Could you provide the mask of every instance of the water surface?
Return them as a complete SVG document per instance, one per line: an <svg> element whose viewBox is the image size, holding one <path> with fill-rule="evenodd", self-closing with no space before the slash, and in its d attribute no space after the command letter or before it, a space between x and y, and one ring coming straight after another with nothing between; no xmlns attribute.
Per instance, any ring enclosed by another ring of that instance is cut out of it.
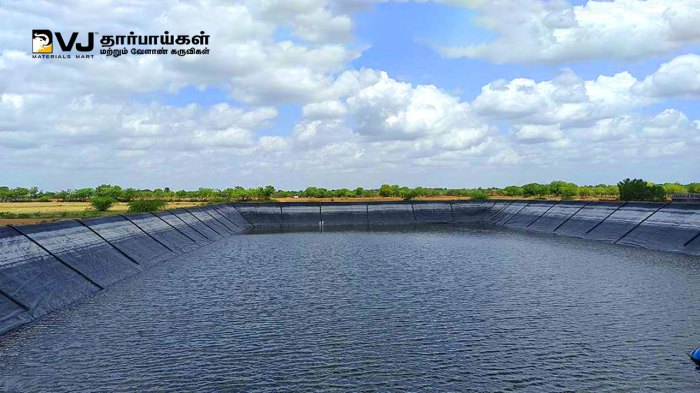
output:
<svg viewBox="0 0 700 393"><path fill-rule="evenodd" d="M13 392L310 391L698 391L700 374L687 359L687 352L700 344L700 258L656 252L561 237L492 229L472 229L438 226L397 231L262 234L232 237L194 251L120 283L68 309L53 314L0 338L0 390Z"/></svg>

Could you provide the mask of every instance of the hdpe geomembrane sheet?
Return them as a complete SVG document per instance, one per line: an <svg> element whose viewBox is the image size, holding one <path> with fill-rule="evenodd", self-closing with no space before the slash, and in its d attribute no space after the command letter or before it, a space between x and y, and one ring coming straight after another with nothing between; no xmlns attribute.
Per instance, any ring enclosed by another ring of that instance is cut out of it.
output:
<svg viewBox="0 0 700 393"><path fill-rule="evenodd" d="M237 204L236 206L238 210L246 219L249 222L256 227L280 227L282 224L282 210L280 205L274 204Z"/></svg>
<svg viewBox="0 0 700 393"><path fill-rule="evenodd" d="M223 237L228 235L232 233L227 227L222 224L218 218L209 213L205 210L198 207L184 209L192 214L192 215L206 226L210 228L219 235Z"/></svg>
<svg viewBox="0 0 700 393"><path fill-rule="evenodd" d="M414 203L413 207L416 221L421 222L454 222L455 220L452 207L450 203L440 203L437 202L433 203Z"/></svg>
<svg viewBox="0 0 700 393"><path fill-rule="evenodd" d="M169 258L175 255L175 254L149 236L127 219L120 216L112 216L98 219L86 220L85 223L87 225L115 247L142 265L152 265ZM148 215L145 220L156 220L166 226L162 221L152 215ZM167 236L157 231L152 232L160 237ZM144 229L144 219L138 226ZM133 216L129 218L133 220L138 217ZM174 232L171 228L168 232Z"/></svg>
<svg viewBox="0 0 700 393"><path fill-rule="evenodd" d="M105 287L140 271L140 267L84 226L74 220L47 224L40 224L23 227L23 231L57 257L101 286Z"/></svg>
<svg viewBox="0 0 700 393"><path fill-rule="evenodd" d="M149 213L143 213L139 214L131 214L124 216L144 232L151 236L155 242L159 243L164 247L173 251L167 255L172 258L173 253L182 253L190 250L196 247L196 242L189 238L178 230L174 230L172 226L167 222L161 218Z"/></svg>
<svg viewBox="0 0 700 393"><path fill-rule="evenodd" d="M552 232L554 231L572 217L585 206L585 202L561 202L554 206L541 217L529 226L528 229L536 231L547 232Z"/></svg>
<svg viewBox="0 0 700 393"><path fill-rule="evenodd" d="M357 225L364 226L368 225L368 208L367 204L336 204L330 203L321 205L321 214L324 225Z"/></svg>
<svg viewBox="0 0 700 393"><path fill-rule="evenodd" d="M194 229L208 240L212 241L220 239L223 236L216 232L210 227L189 212L183 209L177 209L170 211L174 214L188 225Z"/></svg>
<svg viewBox="0 0 700 393"><path fill-rule="evenodd" d="M591 230L601 223L611 214L623 205L623 203L613 202L605 202L601 203L592 203L585 206L555 231L556 233L575 237L586 237L587 232Z"/></svg>
<svg viewBox="0 0 700 393"><path fill-rule="evenodd" d="M170 211L161 211L161 212L154 213L161 219L172 227L179 233L191 241L199 245L203 245L212 241ZM187 242L183 243L184 248Z"/></svg>
<svg viewBox="0 0 700 393"><path fill-rule="evenodd" d="M367 210L368 212L368 219L371 224L410 224L416 222L411 203L383 203L381 204L368 204Z"/></svg>
<svg viewBox="0 0 700 393"><path fill-rule="evenodd" d="M527 204L515 215L508 220L508 226L522 228L526 228L530 225L535 223L538 219L555 206L556 202L542 201L534 201Z"/></svg>
<svg viewBox="0 0 700 393"><path fill-rule="evenodd" d="M282 219L282 225L290 227L319 227L321 220L321 207L317 204L296 204L292 205L282 205L281 209Z"/></svg>
<svg viewBox="0 0 700 393"><path fill-rule="evenodd" d="M654 203L646 203L632 202L623 206L612 214L593 230L586 234L585 238L590 239L611 242L616 242L626 235L629 231L633 229L644 220L662 206L662 204Z"/></svg>
<svg viewBox="0 0 700 393"><path fill-rule="evenodd" d="M0 227L0 290L28 307L30 316L37 317L71 303L93 292L98 291L98 287L92 284L70 268L63 264L15 230L7 227Z"/></svg>
<svg viewBox="0 0 700 393"><path fill-rule="evenodd" d="M700 209L695 208L693 204L675 203L667 206L652 215L645 221L622 239L619 243L629 245L642 247L651 249L671 251L683 251L687 242L691 241L696 234L700 231Z"/></svg>

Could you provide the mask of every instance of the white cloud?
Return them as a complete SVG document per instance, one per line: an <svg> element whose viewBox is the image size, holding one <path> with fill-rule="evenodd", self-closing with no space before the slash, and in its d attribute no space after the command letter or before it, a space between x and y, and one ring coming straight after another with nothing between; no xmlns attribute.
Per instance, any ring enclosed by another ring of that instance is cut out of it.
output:
<svg viewBox="0 0 700 393"><path fill-rule="evenodd" d="M525 124L516 126L514 133L517 140L523 143L537 143L558 141L563 138L562 132L558 125L539 125Z"/></svg>
<svg viewBox="0 0 700 393"><path fill-rule="evenodd" d="M670 97L674 96L685 97L700 97L700 56L693 54L681 56L675 58L669 62L665 63L655 72L644 79L639 85L636 90L637 92L651 96L658 97Z"/></svg>
<svg viewBox="0 0 700 393"><path fill-rule="evenodd" d="M640 106L644 101L630 92L638 81L628 73L624 72L611 76L600 76L595 80L583 81L570 70L565 70L561 75L550 81L537 82L530 79L519 78L511 81L498 80L483 87L481 93L473 102L473 108L479 115L495 120L506 119L517 122L545 125L559 123L564 127L572 127L589 125L599 120L612 117Z"/></svg>
<svg viewBox="0 0 700 393"><path fill-rule="evenodd" d="M700 130L697 126L697 124L690 121L685 114L675 109L667 109L658 114L646 123L643 129L644 135L650 138L657 139L685 139L687 136L689 140L700 134Z"/></svg>
<svg viewBox="0 0 700 393"><path fill-rule="evenodd" d="M340 118L344 117L347 113L347 109L343 102L335 100L328 100L330 101L316 102L308 104L303 107L303 116L308 119Z"/></svg>
<svg viewBox="0 0 700 393"><path fill-rule="evenodd" d="M700 33L697 28L700 23L700 0L616 0L610 1L590 0L582 5L573 6L566 0L545 1L541 0L465 0L463 4L476 10L479 14L477 21L480 26L498 34L497 38L490 42L464 46L447 46L438 48L444 56L452 58L466 57L483 59L498 63L556 63L597 59L636 60L671 52L690 44L700 42Z"/></svg>
<svg viewBox="0 0 700 393"><path fill-rule="evenodd" d="M391 78L384 72L380 72L375 83L359 90L347 98L348 109L356 125L355 129L359 134L372 138L381 139L386 138L411 139L417 136L433 134L440 134L457 130L466 130L469 126L475 124L471 120L469 106L457 98L441 91L437 87L430 85L411 86L411 84L397 81Z"/></svg>
<svg viewBox="0 0 700 393"><path fill-rule="evenodd" d="M349 15L334 15L327 7L327 1L254 1L233 3L214 0L161 2L156 6L123 0L110 2L99 7L78 1L29 7L18 2L0 8L0 20L22 20L21 24L10 23L0 26L0 36L4 37L0 69L14 74L14 80L24 83L0 84L0 88L19 92L42 91L48 94L67 90L81 94L127 94L166 90L173 92L187 85L202 87L207 86L227 90L236 100L256 104L296 103L315 100L318 93L328 86L334 74L343 70L362 51L343 44L352 34L353 27ZM126 34L130 31L146 34L157 34L169 30L176 34L196 34L204 28L210 36L210 55L186 58L171 56L140 56L126 55L117 59L111 58L88 61L60 61L54 62L33 60L26 52L26 32L29 26L43 26L59 31L72 31L86 24L102 34ZM288 27L294 35L287 39L277 40L278 31ZM101 16L105 9L113 10L116 16L107 20ZM52 16L48 20L40 13L45 11ZM293 37L299 37L307 41L297 42Z"/></svg>
<svg viewBox="0 0 700 393"><path fill-rule="evenodd" d="M0 166L38 182L67 182L65 173L80 173L85 182L120 182L124 179L141 179L145 187L152 180L196 185L246 182L364 184L370 181L391 181L486 175L519 165L546 168L581 162L613 164L641 157L666 157L686 154L700 145L700 124L674 108L649 116L642 112L649 104L661 104L665 97L698 97L700 89L698 55L686 55L674 59L640 81L626 71L585 80L567 68L550 81L519 78L489 82L471 102L432 84L415 84L374 69L349 69L364 48L354 45L351 10L363 9L377 1L321 0L284 1L278 0L228 2L204 0L200 1L170 1L157 5L117 1L110 3L114 11L108 20L101 18L105 6L82 2L48 3L38 8L14 1L0 7L0 18L8 21L0 30ZM71 30L92 23L102 32L150 32L177 28L179 32L197 32L204 27L212 35L211 56L194 58L128 56L90 61L46 61L34 59L25 51L27 25ZM511 50L506 56L532 56L526 61L552 61L578 55L626 58L625 50L611 56L585 39L566 36L601 24L587 19L604 11L595 7L637 7L637 1L619 0L609 3L573 8L562 2L468 2L483 12L511 7L515 17L544 35L552 33L556 43L546 47L541 41ZM178 92L185 86L203 91L208 88L227 93L232 101L210 105L167 105L160 97ZM669 25L678 46L694 40L694 14L675 6L658 23ZM288 103L302 110L297 121L278 115L278 105ZM637 14L638 32L646 35L653 9ZM480 21L496 31L506 28L499 20L485 18ZM509 32L526 41L532 38L520 30ZM581 42L581 48L573 48L568 39Z"/></svg>

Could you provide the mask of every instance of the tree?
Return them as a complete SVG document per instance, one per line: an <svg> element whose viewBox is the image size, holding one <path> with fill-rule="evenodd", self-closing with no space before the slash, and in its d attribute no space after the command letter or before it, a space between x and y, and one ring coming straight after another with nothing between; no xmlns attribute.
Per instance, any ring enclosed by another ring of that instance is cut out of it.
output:
<svg viewBox="0 0 700 393"><path fill-rule="evenodd" d="M518 186L508 186L503 189L503 195L508 196L513 196L511 197L518 196L523 196L523 188Z"/></svg>
<svg viewBox="0 0 700 393"><path fill-rule="evenodd" d="M419 195L417 191L415 189L403 188L401 191L401 195L403 199L407 201L415 199Z"/></svg>
<svg viewBox="0 0 700 393"><path fill-rule="evenodd" d="M532 196L541 198L545 196L549 193L549 187L545 185L536 183L530 183L523 186L523 196Z"/></svg>
<svg viewBox="0 0 700 393"><path fill-rule="evenodd" d="M379 192L380 196L385 197L389 197L400 196L400 187L397 185L392 185L384 184L380 187Z"/></svg>
<svg viewBox="0 0 700 393"><path fill-rule="evenodd" d="M561 185L560 184L557 195L561 196L564 199L570 199L577 195L578 193L579 187L576 185L572 183L566 183Z"/></svg>
<svg viewBox="0 0 700 393"><path fill-rule="evenodd" d="M488 195L484 190L478 189L479 190L475 190L470 193L470 198L473 200L484 200L488 199Z"/></svg>
<svg viewBox="0 0 700 393"><path fill-rule="evenodd" d="M628 178L618 183L620 199L626 201L666 201L666 192L663 186L647 182L641 179L630 179Z"/></svg>
<svg viewBox="0 0 700 393"><path fill-rule="evenodd" d="M1 186L3 187L0 187L0 201L5 202L10 200L11 196L10 188L5 186Z"/></svg>
<svg viewBox="0 0 700 393"><path fill-rule="evenodd" d="M663 185L664 191L665 189L665 194L669 196L675 194L681 194L688 193L688 189L684 186L678 183L667 183Z"/></svg>
<svg viewBox="0 0 700 393"><path fill-rule="evenodd" d="M120 198L122 190L120 186L115 186L105 184L98 186L95 190L95 195L100 196L110 197L116 200Z"/></svg>
<svg viewBox="0 0 700 393"><path fill-rule="evenodd" d="M700 183L691 183L687 185L688 192L693 193L700 193Z"/></svg>
<svg viewBox="0 0 700 393"><path fill-rule="evenodd" d="M549 184L549 192L554 195L562 197L564 199L569 199L577 195L578 191L578 186L573 183L561 181L554 181Z"/></svg>
<svg viewBox="0 0 700 393"><path fill-rule="evenodd" d="M266 200L272 199L271 198L275 191L275 187L270 185L266 185L262 190L261 196Z"/></svg>
<svg viewBox="0 0 700 393"><path fill-rule="evenodd" d="M591 196L594 195L599 196L599 194L600 190L596 187L592 187L582 186L578 188L578 196L582 198L586 198Z"/></svg>

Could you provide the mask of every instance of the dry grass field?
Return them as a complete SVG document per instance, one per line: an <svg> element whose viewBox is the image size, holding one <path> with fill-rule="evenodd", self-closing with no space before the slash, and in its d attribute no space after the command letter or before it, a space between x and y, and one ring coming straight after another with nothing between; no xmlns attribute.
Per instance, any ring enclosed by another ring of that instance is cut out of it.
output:
<svg viewBox="0 0 700 393"><path fill-rule="evenodd" d="M9 224L16 225L29 224L61 220L81 218L96 216L127 213L128 207L128 203L117 203L111 208L107 212L101 213L94 211L89 202L9 202L5 203L0 203L0 226ZM167 209L173 209L181 207L189 207L201 205L203 202L172 202L168 204Z"/></svg>

